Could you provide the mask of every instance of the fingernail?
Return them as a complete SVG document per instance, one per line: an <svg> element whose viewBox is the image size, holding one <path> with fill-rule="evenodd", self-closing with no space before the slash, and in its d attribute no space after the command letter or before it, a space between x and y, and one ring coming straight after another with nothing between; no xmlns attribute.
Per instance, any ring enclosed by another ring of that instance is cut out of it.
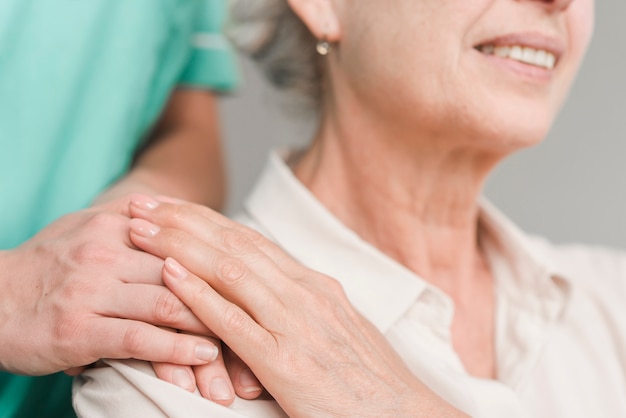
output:
<svg viewBox="0 0 626 418"><path fill-rule="evenodd" d="M195 387L194 381L190 375L188 370L184 369L176 368L172 374L173 384L182 388L189 391L194 391Z"/></svg>
<svg viewBox="0 0 626 418"><path fill-rule="evenodd" d="M247 393L258 392L262 390L260 383L254 375L250 369L245 369L240 372L239 378L239 382L242 387L242 390Z"/></svg>
<svg viewBox="0 0 626 418"><path fill-rule="evenodd" d="M208 362L213 361L218 357L219 351L217 347L213 345L209 344L198 344L195 349L195 354L196 358L202 361L206 361Z"/></svg>
<svg viewBox="0 0 626 418"><path fill-rule="evenodd" d="M182 204L187 203L187 202L181 199L176 198L164 195L157 195L156 198L161 202L165 203L178 204Z"/></svg>
<svg viewBox="0 0 626 418"><path fill-rule="evenodd" d="M230 386L225 380L220 378L216 378L211 382L209 390L212 400L230 400L234 396Z"/></svg>
<svg viewBox="0 0 626 418"><path fill-rule="evenodd" d="M158 234L160 230L158 226L151 223L145 220L136 218L130 221L130 227L131 231L138 235L149 238L151 238Z"/></svg>
<svg viewBox="0 0 626 418"><path fill-rule="evenodd" d="M159 206L159 202L148 196L144 195L138 195L140 194L131 196L131 204L141 209L152 210Z"/></svg>
<svg viewBox="0 0 626 418"><path fill-rule="evenodd" d="M188 275L187 270L183 267L175 260L171 258L167 258L165 262L166 269L173 278L180 279L185 279Z"/></svg>

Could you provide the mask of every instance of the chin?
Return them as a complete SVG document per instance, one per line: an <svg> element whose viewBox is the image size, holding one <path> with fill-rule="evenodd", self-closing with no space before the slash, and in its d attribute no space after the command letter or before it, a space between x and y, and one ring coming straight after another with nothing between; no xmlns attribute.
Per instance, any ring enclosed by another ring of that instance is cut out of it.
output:
<svg viewBox="0 0 626 418"><path fill-rule="evenodd" d="M487 146L500 149L506 152L512 152L537 145L545 139L550 131L556 116L556 107L546 101L527 100L521 99L495 102L490 104L481 117L477 117L476 121L480 121L478 137L482 137Z"/></svg>
<svg viewBox="0 0 626 418"><path fill-rule="evenodd" d="M547 136L550 130L551 124L551 120L542 115L530 120L518 118L507 122L501 119L497 121L492 119L489 124L482 123L474 132L473 138L474 144L490 152L495 152L500 154L507 155L526 148L534 146L542 142Z"/></svg>

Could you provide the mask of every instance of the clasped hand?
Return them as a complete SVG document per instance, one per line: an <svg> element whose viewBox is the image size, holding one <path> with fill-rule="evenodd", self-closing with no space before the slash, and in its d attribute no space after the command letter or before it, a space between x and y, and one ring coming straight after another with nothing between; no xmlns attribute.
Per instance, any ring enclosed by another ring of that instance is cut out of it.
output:
<svg viewBox="0 0 626 418"><path fill-rule="evenodd" d="M158 202L141 194L132 197L131 212L131 239L139 248L166 260L163 272L164 283L248 365L289 416L369 416L374 417L395 416L465 416L438 397L411 373L378 331L353 308L337 281L307 268L294 261L281 249L259 234L224 217L205 207L168 200Z"/></svg>
<svg viewBox="0 0 626 418"><path fill-rule="evenodd" d="M136 358L153 362L158 377L190 390L200 387L203 396L223 404L230 404L234 398L233 388L223 363L219 340L204 336L212 336L208 329L162 282L163 260L138 249L129 239L129 197L111 203L68 215L53 223L23 245L13 250L0 252L1 281L0 320L0 368L17 374L40 375L66 370L71 374L77 374L86 366L102 358ZM241 397L254 398L262 392L259 384L241 362L234 359L229 371L237 377L234 387ZM241 373L247 378L242 386Z"/></svg>

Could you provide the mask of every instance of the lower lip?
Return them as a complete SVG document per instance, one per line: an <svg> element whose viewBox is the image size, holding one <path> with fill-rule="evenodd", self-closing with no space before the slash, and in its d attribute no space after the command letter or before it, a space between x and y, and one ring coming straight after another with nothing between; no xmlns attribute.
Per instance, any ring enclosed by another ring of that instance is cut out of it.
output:
<svg viewBox="0 0 626 418"><path fill-rule="evenodd" d="M492 54L486 54L476 50L480 55L501 68L506 69L513 72L517 75L530 82L539 83L546 83L552 80L553 70L549 70L545 68L538 67L507 58L503 58Z"/></svg>

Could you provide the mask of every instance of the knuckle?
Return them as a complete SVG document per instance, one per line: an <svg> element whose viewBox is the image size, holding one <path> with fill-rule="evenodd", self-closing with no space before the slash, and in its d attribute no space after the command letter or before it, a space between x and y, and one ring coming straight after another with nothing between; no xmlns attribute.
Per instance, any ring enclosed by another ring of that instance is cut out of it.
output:
<svg viewBox="0 0 626 418"><path fill-rule="evenodd" d="M186 221L191 215L191 211L190 207L186 204L175 204L171 205L166 205L166 215L171 225L175 226L179 226L184 225Z"/></svg>
<svg viewBox="0 0 626 418"><path fill-rule="evenodd" d="M69 252L70 260L79 265L104 264L108 264L115 261L116 257L113 251L97 242L89 240L73 246Z"/></svg>
<svg viewBox="0 0 626 418"><path fill-rule="evenodd" d="M245 236L249 243L258 246L267 242L267 238L260 233L245 226L237 224L234 229L240 233L240 234Z"/></svg>
<svg viewBox="0 0 626 418"><path fill-rule="evenodd" d="M58 343L63 345L67 342L74 342L78 340L81 333L81 321L76 317L65 315L55 322L52 328L52 335L54 340Z"/></svg>
<svg viewBox="0 0 626 418"><path fill-rule="evenodd" d="M333 278L326 276L322 276L321 280L323 287L332 293L343 299L347 298L343 285L337 280Z"/></svg>
<svg viewBox="0 0 626 418"><path fill-rule="evenodd" d="M74 308L88 304L91 299L91 295L98 291L97 289L102 283L97 280L90 280L89 277L79 273L80 274L68 275L66 276L65 283L60 284L56 290L59 297L62 300L68 305L65 306L74 305ZM58 308L63 310L63 307Z"/></svg>
<svg viewBox="0 0 626 418"><path fill-rule="evenodd" d="M102 229L107 230L120 224L120 217L114 213L104 212L98 212L93 214L90 218L86 223L89 229Z"/></svg>
<svg viewBox="0 0 626 418"><path fill-rule="evenodd" d="M131 326L124 331L122 338L122 344L123 350L127 352L130 357L134 357L141 352L143 341L143 337L140 330L138 326Z"/></svg>
<svg viewBox="0 0 626 418"><path fill-rule="evenodd" d="M100 346L94 343L90 337L84 319L77 316L69 315L64 315L50 327L52 350L58 358L62 359L63 363L69 365L86 364L90 363L103 356L100 351Z"/></svg>
<svg viewBox="0 0 626 418"><path fill-rule="evenodd" d="M247 323L245 313L239 308L234 305L229 305L231 306L226 307L221 314L221 321L223 325L229 332L233 332L239 334L244 334L247 330Z"/></svg>
<svg viewBox="0 0 626 418"><path fill-rule="evenodd" d="M328 287L308 289L308 296L306 300L313 306L323 315L331 317L334 317L338 315L343 315L342 312L350 311L352 309L352 305L348 301L347 296L340 286L335 289L326 288Z"/></svg>
<svg viewBox="0 0 626 418"><path fill-rule="evenodd" d="M98 355L92 355L88 342L85 340L83 324L77 319L69 316L65 316L56 321L51 328L52 345L54 353L58 356L63 355L70 363L74 363L79 359L85 359L85 364L93 360Z"/></svg>
<svg viewBox="0 0 626 418"><path fill-rule="evenodd" d="M204 304L208 304L212 303L215 299L215 291L212 287L207 284L204 284L199 287L194 289L195 290L191 297L191 301L190 306L194 306Z"/></svg>
<svg viewBox="0 0 626 418"><path fill-rule="evenodd" d="M226 229L221 232L221 238L224 248L227 252L232 253L237 255L244 254L250 251L251 243L250 239L244 234L239 231L231 229Z"/></svg>
<svg viewBox="0 0 626 418"><path fill-rule="evenodd" d="M224 257L220 257L217 261L217 271L218 279L225 285L232 288L240 287L245 281L248 271L245 265L240 260L228 256Z"/></svg>
<svg viewBox="0 0 626 418"><path fill-rule="evenodd" d="M327 311L342 317L347 317L350 322L360 322L360 314L354 308L348 297L342 284L337 280L327 276L323 276L320 280L324 290L322 294L319 295L324 301Z"/></svg>
<svg viewBox="0 0 626 418"><path fill-rule="evenodd" d="M334 311L336 307L335 304L326 294L318 292L314 292L308 296L308 300L313 306L317 307L322 314L328 314Z"/></svg>
<svg viewBox="0 0 626 418"><path fill-rule="evenodd" d="M170 358L179 360L187 358L186 354L187 345L179 338L174 339L174 340L170 350L168 354Z"/></svg>
<svg viewBox="0 0 626 418"><path fill-rule="evenodd" d="M184 253L186 246L188 246L188 240L183 233L177 230L171 229L162 229L157 240L155 240L156 245L160 250L168 253L174 255Z"/></svg>
<svg viewBox="0 0 626 418"><path fill-rule="evenodd" d="M271 245L270 241L264 236L262 234L255 231L251 231L249 235L249 238L252 243L256 246L260 248L265 247L263 246Z"/></svg>
<svg viewBox="0 0 626 418"><path fill-rule="evenodd" d="M316 274L312 281L308 275L306 280L299 282L308 294L308 298L314 303L329 307L339 303L343 305L348 299L342 284L337 280L325 275L320 274Z"/></svg>
<svg viewBox="0 0 626 418"><path fill-rule="evenodd" d="M175 324L183 312L184 308L182 302L173 294L168 289L163 289L157 298L154 307L154 318L157 323L161 325L168 325Z"/></svg>

